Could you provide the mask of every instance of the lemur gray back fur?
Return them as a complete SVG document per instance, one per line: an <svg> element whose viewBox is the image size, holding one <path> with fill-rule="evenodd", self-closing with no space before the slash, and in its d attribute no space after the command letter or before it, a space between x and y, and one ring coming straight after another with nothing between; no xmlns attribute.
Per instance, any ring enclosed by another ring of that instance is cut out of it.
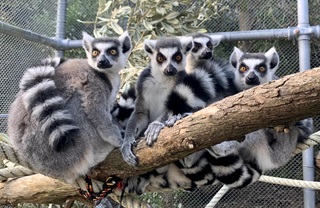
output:
<svg viewBox="0 0 320 208"><path fill-rule="evenodd" d="M8 132L17 154L27 162L36 171L71 183L79 177L89 172L90 168L98 164L116 147L120 147L123 141L119 129L114 123L110 112L114 104L116 95L119 89L120 82L119 71L124 67L128 54L131 49L131 40L126 32L118 38L103 38L95 39L87 34L83 34L83 45L87 55L87 59L74 59L66 60L54 59L44 61L42 65L27 69L20 82L20 90L10 108L8 124Z"/></svg>

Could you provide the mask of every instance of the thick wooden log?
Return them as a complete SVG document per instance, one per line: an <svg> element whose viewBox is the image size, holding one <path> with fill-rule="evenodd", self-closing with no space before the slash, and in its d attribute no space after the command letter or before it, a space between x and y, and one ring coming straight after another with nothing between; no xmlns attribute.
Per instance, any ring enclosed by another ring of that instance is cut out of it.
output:
<svg viewBox="0 0 320 208"><path fill-rule="evenodd" d="M271 127L310 117L316 116L320 114L320 68L286 76L283 78L258 86L232 96L228 97L177 122L175 126L162 130L157 141L152 148L146 146L143 141L139 143L136 154L140 160L140 165L136 168L131 167L121 160L121 156L119 151L115 151L100 165L93 171L97 178L102 179L109 175L117 175L121 177L132 175L140 174L155 167L165 165L206 147L228 140L241 140L244 135L260 128Z"/></svg>
<svg viewBox="0 0 320 208"><path fill-rule="evenodd" d="M173 128L165 128L160 134L158 140L152 148L146 146L144 141L140 141L138 146L135 150L136 154L139 158L140 162L139 166L135 168L131 167L124 162L120 153L118 150L113 151L107 158L107 159L92 171L92 175L97 178L102 180L111 175L117 175L123 178L143 173L147 171L172 162L196 151L223 141L235 139L240 140L245 134L261 128L270 127L303 119L319 115L320 109L320 68L287 76L278 80L255 87L233 96L224 99L179 121ZM22 189L25 178L15 179L16 185L12 181L0 183L0 204L5 204L8 202L30 202L31 198L35 198L41 192L43 198L52 198L52 201L56 201L52 190L57 190L64 186L55 182L50 182L50 185L46 186L37 187L35 181L41 180L39 175L29 176L33 182L28 183L25 187L28 187L28 195L24 192L15 192L15 189ZM63 200L70 195L74 195L75 191L71 188L60 194L56 194L57 198ZM44 199L40 200L36 202L42 203Z"/></svg>
<svg viewBox="0 0 320 208"><path fill-rule="evenodd" d="M25 203L42 203L40 204L53 203L60 204L65 202L69 198L73 196L77 195L76 188L73 186L40 174L34 174L36 175L27 176L20 178L14 179L10 179L6 182L0 183L0 205L8 204L15 205L22 202Z"/></svg>

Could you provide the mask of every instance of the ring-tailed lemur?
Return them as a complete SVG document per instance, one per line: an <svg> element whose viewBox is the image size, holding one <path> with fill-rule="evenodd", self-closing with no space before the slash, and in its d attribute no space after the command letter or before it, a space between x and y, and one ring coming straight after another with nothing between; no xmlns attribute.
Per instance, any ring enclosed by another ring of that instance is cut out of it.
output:
<svg viewBox="0 0 320 208"><path fill-rule="evenodd" d="M113 107L120 84L119 71L124 67L131 48L131 41L127 31L117 38L94 38L83 32L83 47L87 55L87 59L71 59L63 61L59 59L48 60L42 65L27 69L20 82L20 90L10 108L8 123L8 132L17 154L24 160L36 171L71 183L79 177L89 172L90 168L101 162L113 149L122 145L123 141L119 127L115 125L110 112Z"/></svg>
<svg viewBox="0 0 320 208"><path fill-rule="evenodd" d="M156 40L145 40L144 44L144 48L151 60L149 67L143 70L139 76L136 86L137 97L134 110L128 121L125 133L124 143L121 148L122 150L124 160L129 164L134 166L137 165L137 158L132 152L132 145L134 145L138 136L145 131L149 124L160 126L160 130L163 127L162 120L167 119L162 117L162 115L165 109L165 102L169 94L179 79L185 75L185 57L192 47L192 38L188 37L182 38L172 38L168 37Z"/></svg>
<svg viewBox="0 0 320 208"><path fill-rule="evenodd" d="M283 131L278 131L273 128L269 128L261 129L246 135L244 141L240 143L235 141L227 141L211 147L206 150L213 156L211 163L213 171L218 180L231 187L242 187L254 182L266 171L278 168L286 164L290 159L292 153L296 147L297 142L305 140L313 131L312 119L305 119L291 124ZM234 68L234 84L239 92L250 88L254 86L268 82L277 78L275 74L279 64L279 57L274 47L264 53L246 53L235 47L230 59L230 63Z"/></svg>
<svg viewBox="0 0 320 208"><path fill-rule="evenodd" d="M137 177L132 177L128 179L128 191L140 193L144 192L146 187L150 191L152 190L168 188L188 187L190 189L201 186L215 183L216 181L211 169L209 162L203 154L210 156L206 150L202 150L164 167L155 170ZM218 95L216 83L219 82L225 86L229 85L225 73L215 73L215 71L211 71L211 75L206 69L200 68L194 70L183 76L178 81L165 101L165 108L162 115L166 114L165 118L177 115L183 115L187 113L193 112L205 107L216 100ZM159 132L149 128L153 124L150 124L146 132L146 136L151 144L154 142ZM169 120L165 122L168 125L172 125L175 121ZM220 79L217 81L213 79Z"/></svg>

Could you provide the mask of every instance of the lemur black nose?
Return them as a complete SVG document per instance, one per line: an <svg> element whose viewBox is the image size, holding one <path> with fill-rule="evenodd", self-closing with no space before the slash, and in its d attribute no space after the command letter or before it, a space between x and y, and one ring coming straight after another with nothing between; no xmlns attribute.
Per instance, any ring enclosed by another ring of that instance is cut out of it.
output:
<svg viewBox="0 0 320 208"><path fill-rule="evenodd" d="M255 73L253 72L251 72L247 75L247 79L251 81L255 79L257 79L257 77Z"/></svg>
<svg viewBox="0 0 320 208"><path fill-rule="evenodd" d="M177 73L177 69L171 64L169 65L165 68L164 73L166 76L173 76Z"/></svg>
<svg viewBox="0 0 320 208"><path fill-rule="evenodd" d="M106 68L111 68L112 66L109 61L108 59L101 59L103 60L99 60L97 64L98 67L103 69Z"/></svg>
<svg viewBox="0 0 320 208"><path fill-rule="evenodd" d="M253 72L250 72L246 77L246 81L245 79L246 84L251 85L259 85L260 83L259 77Z"/></svg>
<svg viewBox="0 0 320 208"><path fill-rule="evenodd" d="M203 59L208 59L212 58L212 52L210 51L206 51L203 55Z"/></svg>

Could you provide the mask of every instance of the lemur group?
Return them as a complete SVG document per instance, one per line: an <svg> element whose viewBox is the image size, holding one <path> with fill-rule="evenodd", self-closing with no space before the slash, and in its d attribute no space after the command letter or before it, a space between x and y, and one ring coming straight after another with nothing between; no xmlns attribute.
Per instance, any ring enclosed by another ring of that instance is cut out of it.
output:
<svg viewBox="0 0 320 208"><path fill-rule="evenodd" d="M203 34L193 34L189 36L173 37L165 37L154 40L144 40L144 49L150 59L150 63L140 74L135 86L117 98L121 81L119 71L124 68L132 47L130 36L127 31L118 37L95 38L83 32L83 47L87 55L87 59L69 59L55 58L43 60L39 65L27 69L21 79L16 97L10 108L8 123L8 133L18 156L37 172L72 183L79 177L90 174L90 170L105 159L112 150L119 148L125 161L132 166L138 166L138 159L132 151L139 137L143 137L150 148L156 142L159 133L164 126L172 127L176 121L226 97L278 78L275 73L279 65L279 55L274 47L263 53L244 52L235 46L228 61L213 56L214 49L220 42L219 36ZM226 141L192 154L173 163L138 176L126 178L126 192L140 194L149 191L159 191L167 189L179 189L192 190L198 187L220 182L232 188L241 188L253 183L266 171L285 165L299 142L304 142L313 131L312 119L305 119L287 125L284 131L279 131L274 128L263 128L248 134L242 142L235 141Z"/></svg>

